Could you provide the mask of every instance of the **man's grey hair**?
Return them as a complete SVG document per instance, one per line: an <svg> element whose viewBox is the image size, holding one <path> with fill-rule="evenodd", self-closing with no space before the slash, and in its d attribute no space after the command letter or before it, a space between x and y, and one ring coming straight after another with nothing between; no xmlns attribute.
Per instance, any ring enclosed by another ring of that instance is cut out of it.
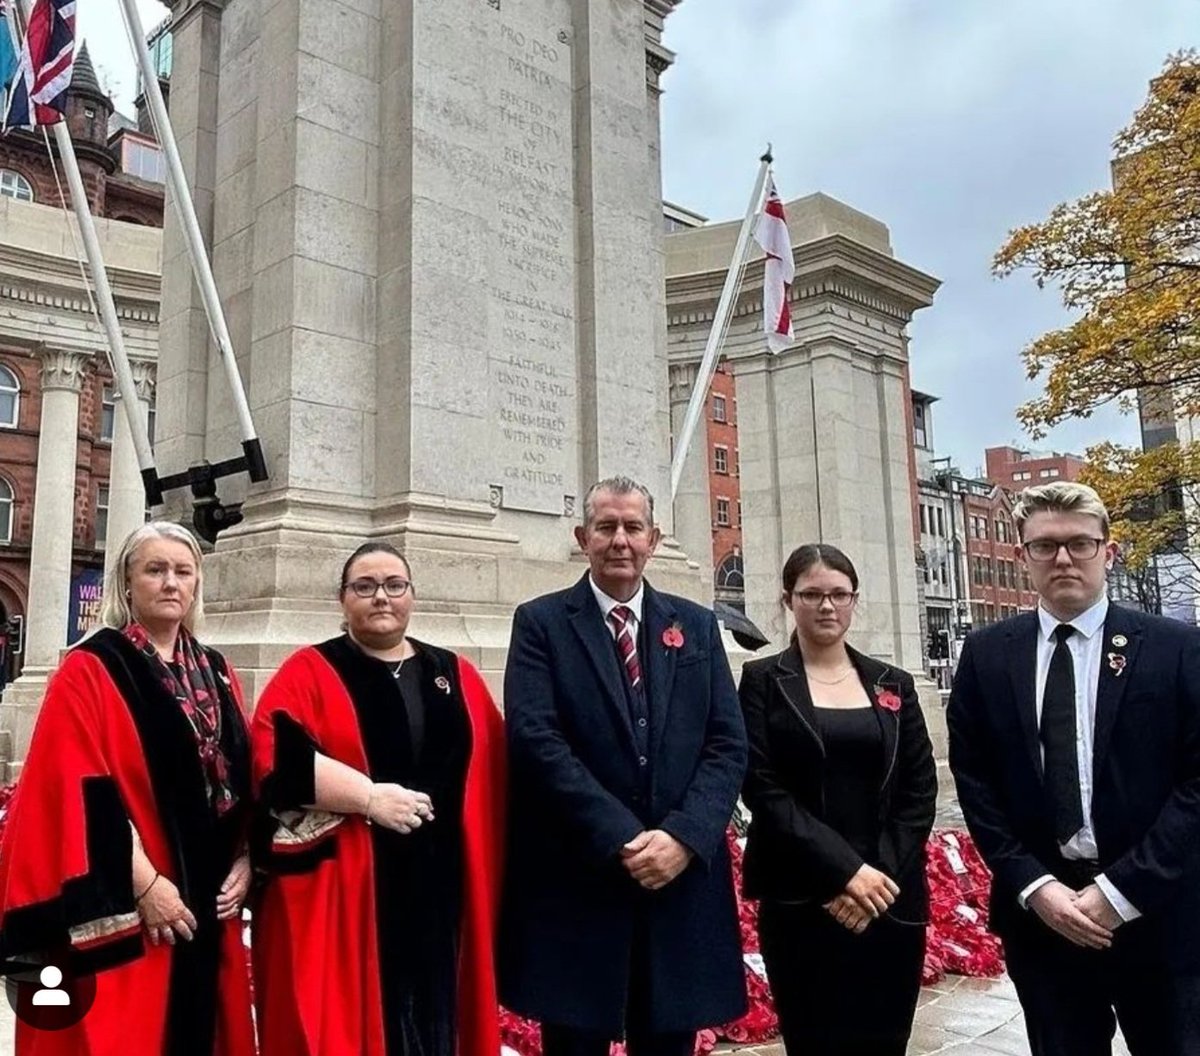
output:
<svg viewBox="0 0 1200 1056"><path fill-rule="evenodd" d="M581 524L586 528L594 518L595 496L602 491L615 495L626 495L636 492L642 495L646 503L650 527L654 526L654 499L648 488L630 477L619 475L599 480L589 488L583 500L581 516Z"/></svg>
<svg viewBox="0 0 1200 1056"><path fill-rule="evenodd" d="M1103 536L1106 540L1109 535L1110 520L1108 511L1096 491L1088 486L1077 482L1058 481L1026 488L1020 493L1013 510L1013 518L1019 538L1024 541L1024 524L1034 513L1043 512L1081 514L1096 517L1100 522Z"/></svg>

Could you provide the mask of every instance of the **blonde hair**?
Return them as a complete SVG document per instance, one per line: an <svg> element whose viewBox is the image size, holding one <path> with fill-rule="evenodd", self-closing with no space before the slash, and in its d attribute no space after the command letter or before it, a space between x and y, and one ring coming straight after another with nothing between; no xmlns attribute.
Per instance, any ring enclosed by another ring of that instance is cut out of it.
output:
<svg viewBox="0 0 1200 1056"><path fill-rule="evenodd" d="M1092 516L1099 520L1104 539L1109 537L1109 513L1096 491L1088 486L1077 482L1057 481L1024 489L1018 496L1013 512L1013 518L1019 538L1024 541L1023 527L1026 521L1037 512L1071 513Z"/></svg>
<svg viewBox="0 0 1200 1056"><path fill-rule="evenodd" d="M106 578L99 619L103 626L120 629L133 621L134 615L128 598L129 566L139 547L149 539L164 539L184 544L189 548L196 565L196 585L192 604L182 621L188 631L194 633L203 616L202 579L202 552L194 535L186 528L174 522L153 521L136 528L123 542Z"/></svg>

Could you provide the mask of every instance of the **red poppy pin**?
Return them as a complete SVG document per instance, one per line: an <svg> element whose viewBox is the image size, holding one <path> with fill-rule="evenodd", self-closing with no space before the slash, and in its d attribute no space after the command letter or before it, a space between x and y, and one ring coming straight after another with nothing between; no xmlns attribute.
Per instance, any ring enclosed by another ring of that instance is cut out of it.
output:
<svg viewBox="0 0 1200 1056"><path fill-rule="evenodd" d="M684 644L685 639L679 623L675 623L663 631L662 638L662 642L664 646L670 649L680 649Z"/></svg>
<svg viewBox="0 0 1200 1056"><path fill-rule="evenodd" d="M1115 677L1119 677L1122 674L1126 664L1126 658L1124 654L1113 652L1107 653L1108 664Z"/></svg>
<svg viewBox="0 0 1200 1056"><path fill-rule="evenodd" d="M901 707L901 699L898 693L892 688L881 686L875 686L875 697L877 705L885 710L892 712L898 712Z"/></svg>

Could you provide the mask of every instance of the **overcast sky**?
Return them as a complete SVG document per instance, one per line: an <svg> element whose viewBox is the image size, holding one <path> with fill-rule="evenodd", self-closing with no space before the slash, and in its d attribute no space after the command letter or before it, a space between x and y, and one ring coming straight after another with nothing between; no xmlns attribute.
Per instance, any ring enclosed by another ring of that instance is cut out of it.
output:
<svg viewBox="0 0 1200 1056"><path fill-rule="evenodd" d="M667 22L666 42L679 56L663 82L663 187L667 198L718 220L741 216L766 141L774 143L777 182L785 199L821 190L888 223L896 256L944 281L932 307L918 314L912 327L913 384L942 398L934 409L934 443L969 472L981 463L984 446L1028 441L1015 421L1015 408L1038 389L1025 379L1019 353L1028 340L1066 320L1053 291L1040 291L1021 274L1000 282L990 276L989 261L1011 227L1042 218L1055 203L1107 186L1111 140L1144 98L1148 83L1169 52L1200 43L1200 0L684 0ZM79 5L79 28L105 85L128 113L136 79L116 0L90 0ZM1079 451L1101 438L1136 440L1135 422L1113 410L1059 428L1038 446ZM137 0L148 31L168 13L157 0Z"/></svg>
<svg viewBox="0 0 1200 1056"><path fill-rule="evenodd" d="M120 111L132 114L132 103L136 89L136 63L126 35L118 0L83 0L77 7L77 39L86 41L101 84L114 98ZM149 32L167 17L169 9L157 0L138 0L137 6L145 31Z"/></svg>
<svg viewBox="0 0 1200 1056"><path fill-rule="evenodd" d="M747 0L684 0L667 22L666 44L679 56L664 80L663 117L664 195L715 220L741 218L764 144L774 143L776 181L784 200L821 190L887 223L896 257L943 280L933 306L917 314L911 329L913 386L941 397L933 409L935 446L969 472L983 463L983 448L1012 441L1029 444L1015 419L1015 407L1039 390L1025 376L1019 352L1030 339L1068 320L1052 290L1041 291L1022 273L1001 281L990 276L990 259L1011 227L1043 218L1054 204L1107 186L1111 142L1146 96L1148 83L1169 53L1200 42L1200 0ZM1082 451L1088 444L1110 438L1137 442L1134 419L1108 410L1056 429L1039 447Z"/></svg>

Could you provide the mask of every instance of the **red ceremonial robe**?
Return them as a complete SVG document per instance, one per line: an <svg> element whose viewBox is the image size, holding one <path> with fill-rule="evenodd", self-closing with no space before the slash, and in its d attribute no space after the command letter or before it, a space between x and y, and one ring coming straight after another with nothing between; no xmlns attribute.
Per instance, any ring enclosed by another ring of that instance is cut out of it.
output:
<svg viewBox="0 0 1200 1056"><path fill-rule="evenodd" d="M232 786L240 799L236 814L217 821L209 804L194 734L181 708L163 687L147 661L120 632L105 628L71 651L49 683L0 844L0 962L6 972L26 971L46 962L96 974L96 1002L79 1024L61 1031L37 1031L17 1022L16 1056L255 1056L248 973L240 919L217 921L215 896L245 835L244 811L249 807L249 758L240 686L218 653L207 651L221 690L222 744L230 764ZM134 828L155 868L174 883L199 922L194 942L155 946L144 941L132 891L131 859Z"/></svg>
<svg viewBox="0 0 1200 1056"><path fill-rule="evenodd" d="M416 642L421 673L426 755L450 715L460 716L463 752L453 789L444 790L458 817L439 811L435 820L411 836L399 836L356 815L338 815L300 807L314 802L313 752L321 752L379 780L430 790L438 812L437 772L406 780L403 759L413 764L412 733L389 666L369 657L344 636L291 655L266 687L253 716L251 738L255 784L274 811L267 820L265 861L271 875L253 914L255 992L262 1056L403 1056L410 1047L397 1024L395 976L398 962L411 980L427 976L434 966L405 961L406 927L435 910L432 899L405 889L405 870L388 866L389 848L427 848L425 841L453 832L455 876L442 887L454 888L457 963L445 975L456 1056L498 1056L500 1045L493 953L502 864L505 770L503 722L483 679L468 662L450 652ZM446 769L443 755L434 764Z"/></svg>

